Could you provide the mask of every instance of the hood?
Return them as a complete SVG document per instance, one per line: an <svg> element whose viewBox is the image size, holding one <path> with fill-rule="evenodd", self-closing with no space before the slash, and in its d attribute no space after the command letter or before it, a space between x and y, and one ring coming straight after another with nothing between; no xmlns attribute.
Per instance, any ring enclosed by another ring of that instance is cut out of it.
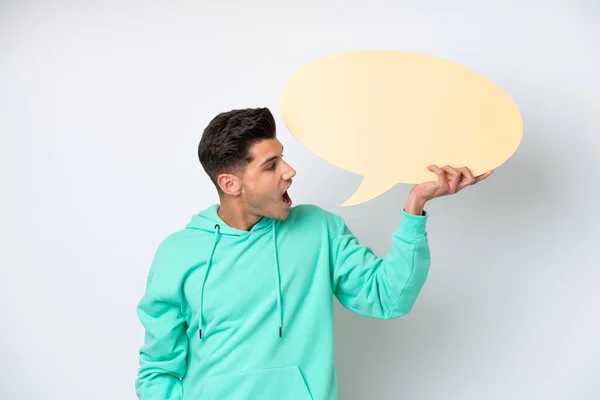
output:
<svg viewBox="0 0 600 400"><path fill-rule="evenodd" d="M206 336L206 332L203 332L204 326L203 310L204 300L204 290L215 250L218 246L221 238L234 237L243 237L265 231L270 230L272 235L273 263L274 274L273 279L277 296L277 309L279 320L278 335L282 337L283 332L282 297L280 279L280 275L276 239L276 225L273 219L264 217L255 224L250 231L241 230L229 226L219 217L218 212L220 205L215 204L200 212L192 216L191 221L186 225L186 229L197 230L205 232L214 236L214 240L210 252L207 256L208 260L204 269L203 280L200 296L201 300L199 315L199 335L200 339Z"/></svg>
<svg viewBox="0 0 600 400"><path fill-rule="evenodd" d="M248 236L255 232L262 231L270 229L274 229L273 219L264 217L255 224L250 231L241 230L229 226L218 216L219 204L215 204L200 212L192 216L191 221L186 225L186 229L194 229L212 233L214 233L218 227L220 235L233 236Z"/></svg>

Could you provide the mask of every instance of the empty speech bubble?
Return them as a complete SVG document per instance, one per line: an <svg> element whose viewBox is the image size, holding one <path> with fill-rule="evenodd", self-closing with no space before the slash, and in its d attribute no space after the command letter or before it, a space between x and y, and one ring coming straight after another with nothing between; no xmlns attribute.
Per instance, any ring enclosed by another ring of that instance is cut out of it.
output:
<svg viewBox="0 0 600 400"><path fill-rule="evenodd" d="M345 52L325 57L309 63L298 71L286 82L281 93L280 110L284 122L289 131L302 145L327 162L364 177L363 181L356 191L342 206L356 205L375 198L399 183L416 184L437 179L437 175L426 169L430 165L467 166L475 176L496 168L512 156L519 146L522 138L522 120L518 109L509 96L494 83L472 70L453 62L429 55L397 50L359 50Z"/></svg>

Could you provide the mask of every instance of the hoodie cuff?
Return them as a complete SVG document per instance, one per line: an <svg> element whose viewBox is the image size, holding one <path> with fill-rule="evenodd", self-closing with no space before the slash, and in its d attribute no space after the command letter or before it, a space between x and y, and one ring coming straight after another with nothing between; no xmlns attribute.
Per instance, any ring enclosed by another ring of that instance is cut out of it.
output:
<svg viewBox="0 0 600 400"><path fill-rule="evenodd" d="M424 210L422 215L417 215L408 213L403 210L402 215L399 231L402 236L410 238L423 238L426 234L426 225L428 217L428 213Z"/></svg>

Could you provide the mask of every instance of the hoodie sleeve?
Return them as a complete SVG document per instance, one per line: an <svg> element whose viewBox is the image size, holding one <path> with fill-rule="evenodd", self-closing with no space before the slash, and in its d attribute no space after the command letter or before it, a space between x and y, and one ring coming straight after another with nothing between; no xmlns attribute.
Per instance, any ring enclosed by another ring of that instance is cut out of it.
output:
<svg viewBox="0 0 600 400"><path fill-rule="evenodd" d="M334 231L331 240L332 250L332 279L334 294L345 308L364 316L382 319L398 318L410 312L427 278L430 265L430 251L425 228L428 214L418 215L408 214L403 210L399 227L392 233L392 248L383 258L376 256L370 248L360 244L341 218L334 216Z"/></svg>
<svg viewBox="0 0 600 400"><path fill-rule="evenodd" d="M157 291L153 283L153 276L152 271L149 275L146 291L139 303L137 310L139 318L145 329L144 342L139 352L139 372L135 383L136 393L140 400L183 400L182 378L186 370L186 361L188 348L187 337L185 331L185 320L181 312L181 308L173 301L165 300Z"/></svg>

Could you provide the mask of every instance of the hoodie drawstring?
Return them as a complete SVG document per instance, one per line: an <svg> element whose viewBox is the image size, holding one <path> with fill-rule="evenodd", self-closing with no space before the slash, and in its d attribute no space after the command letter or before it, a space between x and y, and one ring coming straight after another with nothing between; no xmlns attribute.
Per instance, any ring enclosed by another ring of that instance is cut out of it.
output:
<svg viewBox="0 0 600 400"><path fill-rule="evenodd" d="M276 239L276 232L275 225L273 222L272 226L273 248L275 260L275 266L277 302L277 310L279 321L279 337L282 337L283 323L282 302L282 298L280 276L280 270L278 258ZM220 229L220 225L216 224L214 227L215 231L215 237L212 249L206 267L201 288L199 319L199 337L201 340L204 326L204 318L203 313L204 295L205 285L216 247L218 241Z"/></svg>
<svg viewBox="0 0 600 400"><path fill-rule="evenodd" d="M202 339L202 332L204 325L203 313L204 295L204 290L209 270L216 247L218 241L220 229L220 225L216 224L214 227L215 231L215 237L213 245L205 270L203 281L201 288L201 293L199 317L199 338Z"/></svg>
<svg viewBox="0 0 600 400"><path fill-rule="evenodd" d="M279 337L282 337L283 318L282 314L281 297L280 270L279 266L277 249L276 236L275 223L272 224L273 247L275 259L276 279L277 288L276 286L277 298L277 308L279 320Z"/></svg>

